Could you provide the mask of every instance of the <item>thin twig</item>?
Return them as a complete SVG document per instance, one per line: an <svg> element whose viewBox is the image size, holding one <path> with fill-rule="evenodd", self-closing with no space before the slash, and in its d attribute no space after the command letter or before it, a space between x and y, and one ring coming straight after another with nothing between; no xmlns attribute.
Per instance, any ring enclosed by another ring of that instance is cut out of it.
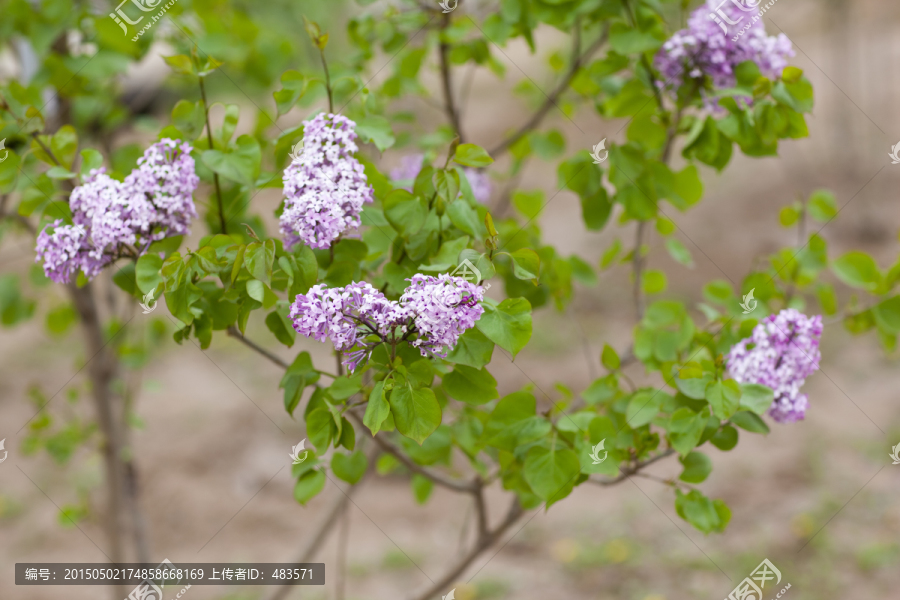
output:
<svg viewBox="0 0 900 600"><path fill-rule="evenodd" d="M427 478L439 485L458 492L470 493L476 495L480 493L481 487L476 481L463 481L452 479L436 471L417 464L397 447L381 435L375 434L374 440L382 450L393 456L411 471ZM359 426L364 427L360 418L355 412L349 411L347 413Z"/></svg>
<svg viewBox="0 0 900 600"><path fill-rule="evenodd" d="M633 297L638 321L642 320L645 310L645 304L642 287L642 279L644 264L644 258L642 255L643 237L647 221L638 221L636 231L635 245L632 256L632 268L634 281L633 290Z"/></svg>
<svg viewBox="0 0 900 600"><path fill-rule="evenodd" d="M662 453L644 461L635 464L622 470L617 478L609 479L597 479L589 478L587 481L593 484L603 486L610 486L619 483L644 468L675 453L674 449L670 448Z"/></svg>
<svg viewBox="0 0 900 600"><path fill-rule="evenodd" d="M445 40L444 32L450 24L450 13L444 13L441 22L439 51L439 55L441 75L444 97L444 104L448 118L456 134L460 139L460 143L463 143L464 136L461 127L460 116L456 104L452 87L452 79L451 68L449 62L449 56L450 46Z"/></svg>
<svg viewBox="0 0 900 600"><path fill-rule="evenodd" d="M557 107L556 101L567 89L579 70L590 57L606 43L609 31L607 26L598 39L583 53L574 60L568 72L560 83L547 97L544 103L525 124L495 147L488 152L494 158L507 150L520 139L526 135L539 124L553 107Z"/></svg>
<svg viewBox="0 0 900 600"><path fill-rule="evenodd" d="M201 95L204 105L204 110L206 126L208 137L208 141L210 150L215 150L214 145L209 118L209 106L205 90L204 77L200 76L199 78L199 86L201 91ZM214 183L216 191L219 216L220 221L221 233L227 234L227 225L224 213L223 202L219 178L218 173L214 173Z"/></svg>
<svg viewBox="0 0 900 600"><path fill-rule="evenodd" d="M473 546L468 553L463 557L428 589L416 596L414 600L428 600L440 596L442 592L446 593L448 588L471 564L479 555L500 539L503 535L524 513L517 496L515 497L503 521L494 529L488 531L486 535Z"/></svg>

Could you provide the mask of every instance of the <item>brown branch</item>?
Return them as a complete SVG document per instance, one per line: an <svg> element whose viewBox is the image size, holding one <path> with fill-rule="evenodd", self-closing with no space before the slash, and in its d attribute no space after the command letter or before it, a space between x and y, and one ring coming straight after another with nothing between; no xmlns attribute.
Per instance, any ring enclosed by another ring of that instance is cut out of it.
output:
<svg viewBox="0 0 900 600"><path fill-rule="evenodd" d="M589 478L587 481L596 485L605 486L609 486L617 484L646 467L675 453L674 449L670 448L662 453L644 461L635 464L622 470L616 478L606 480Z"/></svg>
<svg viewBox="0 0 900 600"><path fill-rule="evenodd" d="M635 245L632 256L632 268L634 281L633 286L633 297L638 321L642 320L645 310L645 301L643 296L642 283L642 277L644 265L644 258L642 255L643 237L647 221L638 221L636 231Z"/></svg>
<svg viewBox="0 0 900 600"><path fill-rule="evenodd" d="M199 76L199 85L204 106L204 110L206 126L208 136L209 150L215 150L209 119L209 105L207 99L204 82L204 76ZM225 219L222 195L218 173L213 172L218 205L220 225L222 234L227 234L227 224Z"/></svg>
<svg viewBox="0 0 900 600"><path fill-rule="evenodd" d="M439 485L458 492L464 492L473 494L477 496L481 493L481 485L476 481L462 481L453 479L431 469L417 464L397 447L381 435L376 434L373 439L382 450L393 456L411 471L429 479ZM346 412L360 427L364 426L359 416L351 410Z"/></svg>
<svg viewBox="0 0 900 600"><path fill-rule="evenodd" d="M444 98L444 103L448 118L456 134L460 139L460 143L463 143L464 136L461 127L460 116L453 93L452 85L451 70L449 62L449 56L450 46L445 40L444 32L449 27L451 13L444 13L442 19L439 34L440 38L439 53L441 75Z"/></svg>
<svg viewBox="0 0 900 600"><path fill-rule="evenodd" d="M590 57L606 43L609 31L607 27L596 41L573 61L570 69L559 84L547 97L545 102L525 124L495 147L489 151L490 155L495 158L507 150L520 139L533 129L538 126L552 108L557 107L556 100L564 93L579 70Z"/></svg>
<svg viewBox="0 0 900 600"><path fill-rule="evenodd" d="M503 535L524 513L517 496L515 497L503 521L494 529L489 531L479 540L475 544L468 553L464 556L428 589L415 597L416 600L429 600L447 592L447 588L464 572L479 555L500 539Z"/></svg>
<svg viewBox="0 0 900 600"><path fill-rule="evenodd" d="M341 490L342 496L319 521L317 527L292 562L297 563L311 562L319 548L322 546L331 530L341 516L347 509L353 495L356 494L361 485L372 471L374 463L375 451L375 446L371 446L366 453L370 465L363 477L357 484L353 485L345 492ZM291 585L281 585L271 590L265 600L283 600L295 587Z"/></svg>
<svg viewBox="0 0 900 600"><path fill-rule="evenodd" d="M226 330L228 335L237 339L247 346L252 349L283 369L288 369L290 365L284 360L244 337L236 327L232 325Z"/></svg>

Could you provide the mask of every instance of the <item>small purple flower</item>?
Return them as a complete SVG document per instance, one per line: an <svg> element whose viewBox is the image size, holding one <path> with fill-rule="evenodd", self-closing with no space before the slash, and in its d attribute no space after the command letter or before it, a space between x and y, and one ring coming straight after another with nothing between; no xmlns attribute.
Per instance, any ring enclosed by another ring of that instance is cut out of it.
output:
<svg viewBox="0 0 900 600"><path fill-rule="evenodd" d="M199 183L189 145L166 138L150 146L138 161L138 166L121 182L109 177L103 168L93 169L79 186L72 191L69 201L74 225L65 225L59 220L45 227L38 236L36 262L43 260L45 274L57 283L68 283L81 270L89 280L94 278L104 267L117 259L125 247L140 256L144 254L152 242L171 236L188 234L190 222L197 216L191 195Z"/></svg>
<svg viewBox="0 0 900 600"><path fill-rule="evenodd" d="M391 179L396 183L401 184L401 188L411 192L413 188L413 184L424 164L424 154L410 154L402 157L399 166L391 171ZM474 198L481 203L486 203L490 198L492 190L492 183L486 172L471 168L462 168L464 172L472 190Z"/></svg>
<svg viewBox="0 0 900 600"><path fill-rule="evenodd" d="M763 75L771 79L777 78L788 63L788 58L794 56L790 40L783 34L767 37L758 6L743 8L737 4L738 0L723 3L718 0L710 0L692 13L688 20L688 27L675 33L661 48L654 60L656 67L666 80L665 87L678 87L692 80L700 80L709 75L714 89L726 89L736 86L735 68L743 61L752 61L756 63ZM713 107L717 104L714 98L706 98L707 105ZM730 28L726 27L726 20L720 19L719 12L724 13ZM753 99L745 98L748 103Z"/></svg>
<svg viewBox="0 0 900 600"><path fill-rule="evenodd" d="M727 366L730 376L740 383L755 383L767 386L774 390L775 397L769 413L777 422L788 423L802 420L809 405L807 395L799 392L806 379L819 368L820 355L819 344L823 329L822 316L808 317L795 309L786 309L775 315L768 316L755 327L750 337L739 342L732 347L727 360Z"/></svg>
<svg viewBox="0 0 900 600"><path fill-rule="evenodd" d="M309 121L304 121L304 134L302 151L285 170L283 175L285 207L280 219L280 230L284 237L285 247L289 250L300 242L317 249L328 248L345 232L361 225L360 213L364 204L373 202L374 192L367 182L363 167L353 155L358 149L356 143L355 122L341 115L331 114L320 114Z"/></svg>
<svg viewBox="0 0 900 600"><path fill-rule="evenodd" d="M298 295L291 307L290 317L297 332L321 342L330 341L335 349L344 355L343 362L351 372L380 344L407 341L424 356L446 356L445 348L453 349L460 335L473 326L484 311L478 303L483 299L483 289L462 279L444 274L437 277L416 274L399 302L389 300L378 290L366 282L356 282L342 288L328 288L323 284L315 285L304 295Z"/></svg>

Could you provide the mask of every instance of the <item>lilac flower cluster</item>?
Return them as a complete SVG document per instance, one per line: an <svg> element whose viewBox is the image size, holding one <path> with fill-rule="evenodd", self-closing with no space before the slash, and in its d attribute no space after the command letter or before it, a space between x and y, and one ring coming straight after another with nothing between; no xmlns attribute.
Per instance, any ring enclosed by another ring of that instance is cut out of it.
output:
<svg viewBox="0 0 900 600"><path fill-rule="evenodd" d="M333 114L320 114L309 121L304 121L303 150L285 170L283 175L285 207L280 219L280 228L286 248L291 249L300 241L313 248L329 248L345 231L361 226L360 214L364 204L373 202L373 189L368 185L363 166L352 155L357 152L355 122L341 115Z"/></svg>
<svg viewBox="0 0 900 600"><path fill-rule="evenodd" d="M425 156L421 154L411 154L402 157L399 166L391 171L391 179L395 182L400 182L404 184L402 188L412 192L412 183L418 175L422 168ZM468 168L462 168L472 189L473 195L478 202L485 203L489 200L492 190L492 184L489 176L485 173L476 169Z"/></svg>
<svg viewBox="0 0 900 600"><path fill-rule="evenodd" d="M460 278L444 274L437 277L416 274L398 302L389 300L378 290L366 282L355 282L342 288L329 288L322 284L314 286L304 295L298 295L291 307L290 316L297 332L321 342L330 341L336 350L344 354L343 364L352 372L379 344L406 341L418 348L423 356L446 356L445 348L453 349L460 335L473 326L484 311L478 303L483 299L483 288Z"/></svg>
<svg viewBox="0 0 900 600"><path fill-rule="evenodd" d="M729 89L736 85L735 68L744 61L752 61L756 63L762 74L771 79L777 78L788 63L788 58L794 56L791 42L783 33L776 36L767 36L763 23L759 16L759 5L749 7L750 0L733 0L723 3L718 0L710 0L700 7L688 18L688 27L675 33L662 47L655 58L655 65L666 80L678 87L692 80L701 80L705 76L709 76L715 89ZM725 22L736 25L747 23L739 35L729 36L726 30ZM708 99L708 105L714 105L716 101ZM723 15L724 21L715 15Z"/></svg>
<svg viewBox="0 0 900 600"><path fill-rule="evenodd" d="M171 236L188 234L191 220L197 217L192 195L199 182L189 144L166 138L148 147L135 168L122 183L108 176L103 167L91 171L82 184L73 190L70 197L73 225L68 225L59 219L48 225L38 234L36 248L36 262L43 261L45 275L57 283L68 283L81 271L90 280L106 266L120 257L125 248L133 256L143 255L151 243Z"/></svg>
<svg viewBox="0 0 900 600"><path fill-rule="evenodd" d="M823 325L821 316L808 317L795 309L786 309L775 315L770 315L757 325L750 336L733 346L728 357L727 366L730 376L740 383L755 383L767 386L774 390L775 397L769 413L777 422L788 423L802 420L809 405L807 395L799 392L807 377L818 369L821 357L819 346Z"/></svg>

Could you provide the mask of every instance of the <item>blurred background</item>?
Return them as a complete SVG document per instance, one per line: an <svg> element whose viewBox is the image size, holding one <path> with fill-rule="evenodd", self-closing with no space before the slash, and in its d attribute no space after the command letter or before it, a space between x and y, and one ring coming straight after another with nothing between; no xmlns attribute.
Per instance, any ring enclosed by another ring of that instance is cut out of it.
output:
<svg viewBox="0 0 900 600"><path fill-rule="evenodd" d="M531 512L458 580L456 599L680 600L724 597L766 557L780 569L789 599L900 598L900 467L886 456L900 440L897 356L886 356L874 334L852 339L837 319L829 319L823 336L821 369L805 384L811 407L802 423L773 426L769 436L746 436L730 454L707 448L716 468L701 488L709 497L725 499L733 514L726 533L704 536L675 515L671 488L649 479L633 479L609 488L583 486L547 512ZM833 190L843 210L821 232L833 257L855 248L871 253L885 266L900 252L900 170L887 155L900 138L895 112L900 91L900 5L886 0L779 0L764 16L769 34L784 32L794 44L796 64L814 84L817 99L807 139L782 143L779 158L751 159L737 155L722 175L704 167L705 199L687 215L673 214L679 240L694 253L694 269L670 260L658 235L651 236L649 266L668 273L670 295L702 303L702 286L716 278L738 284L756 260L796 241L796 231L779 226L779 209L821 187ZM216 336L210 349L172 342L173 321L163 303L147 316L137 306L129 326L153 348L153 359L128 374L136 415L133 443L153 561L184 562L292 562L341 492L332 481L305 509L294 500L288 453L306 434L283 410L279 369L231 338ZM82 368L87 360L63 290L42 286L36 319L0 330L0 431L10 457L0 467L0 598L21 600L109 598L108 587L23 588L14 586L14 562L105 562L103 530L98 519L102 462L91 444L83 444L93 418ZM437 487L426 504L417 505L406 476L370 477L354 497L347 516L314 559L326 563L327 585L295 589L287 599L396 599L428 586L462 550L461 531L471 517L470 500ZM574 303L562 314L548 307L536 312L533 341L512 364L499 352L491 365L503 395L531 384L544 403L581 390L604 371L599 358L604 343L623 349L634 321L628 268L621 266L600 273L598 286L578 287ZM208 83L212 99L275 113L271 94L282 71L315 59L301 24L305 14L333 35L329 52L342 51L347 16L378 9L380 4L298 2L238 3L255 18L254 44L276 49L277 61L263 61L228 44L233 22L207 29L198 46L220 60L243 62L239 77L216 73ZM567 43L564 35L548 28L539 32L534 56L519 40L493 55L507 70L502 83L486 69L458 73L471 82L462 100L464 129L471 141L488 147L527 120L533 107L514 91L527 78L546 91L557 81L547 59ZM559 189L554 164L533 162L518 187L543 190L551 202L538 218L544 237L564 254L577 253L595 265L616 237L627 244L634 231L611 223L601 234L584 231L577 196ZM183 92L160 57L172 49L155 42L149 55L122 81L122 91L139 117L134 128L109 141L113 146L151 139ZM553 110L544 125L566 132L566 157L602 140L624 141L623 122L601 121L587 108L567 117ZM33 240L6 234L0 244L0 277L33 278ZM260 319L251 319L246 336L290 362L301 349L311 353L317 366L332 364L326 346L299 337L291 351L277 343ZM265 598L271 589L193 586L189 599L252 600ZM415 113L414 129L430 133L446 117L429 102L410 97L396 107ZM278 228L273 212L282 198L278 188L262 190L251 206L270 232ZM0 54L0 76L19 77L25 67L11 51ZM405 154L402 147L370 156L386 173ZM433 61L426 62L422 84L439 99L440 81ZM676 477L681 467L671 458L648 469L660 478ZM279 118L279 128L294 127L322 104ZM501 490L488 494L492 523L506 510ZM496 9L495 2L461 2L461 8L482 15ZM497 181L490 204L504 207L504 182ZM50 441L33 425L50 420L54 434ZM636 381L649 380L633 365L627 373ZM240 121L237 133L252 131L255 123ZM202 224L185 244L190 248L202 234ZM374 75L376 83L391 75L387 67ZM98 281L101 290L111 287L108 273ZM373 66L389 65L390 56L379 56ZM141 366L146 356L124 356ZM3 311L13 301L0 296ZM177 19L191 21L187 9Z"/></svg>

